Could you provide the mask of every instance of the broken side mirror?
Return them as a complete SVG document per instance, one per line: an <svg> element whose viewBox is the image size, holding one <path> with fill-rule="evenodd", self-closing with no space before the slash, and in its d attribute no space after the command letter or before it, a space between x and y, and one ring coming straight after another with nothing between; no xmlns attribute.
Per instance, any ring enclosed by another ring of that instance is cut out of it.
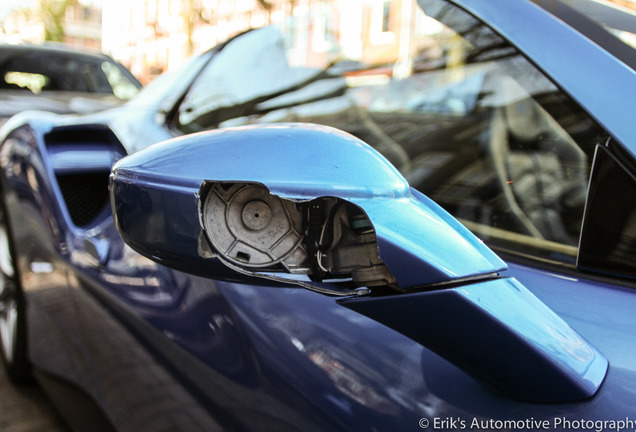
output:
<svg viewBox="0 0 636 432"><path fill-rule="evenodd" d="M342 298L340 304L380 322L431 349L498 392L513 398L536 402L563 402L589 398L597 392L607 372L608 361L516 280L499 275L507 267L501 259L445 211L413 188L387 160L359 139L334 129L306 124L283 124L229 129L190 135L155 145L118 161L111 175L111 198L116 224L124 240L141 254L176 269L216 279L240 280L245 283L301 287Z"/></svg>

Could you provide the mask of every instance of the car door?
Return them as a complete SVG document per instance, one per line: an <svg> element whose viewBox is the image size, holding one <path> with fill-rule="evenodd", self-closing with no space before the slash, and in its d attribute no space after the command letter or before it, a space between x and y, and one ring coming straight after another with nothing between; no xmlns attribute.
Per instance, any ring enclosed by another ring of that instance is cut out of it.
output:
<svg viewBox="0 0 636 432"><path fill-rule="evenodd" d="M195 81L169 121L181 133L238 125L282 121L309 121L336 126L364 139L387 156L413 185L433 198L514 263L510 270L581 332L619 359L599 397L590 401L563 405L524 404L494 395L437 354L371 319L347 310L332 299L310 292L199 277L161 268L141 259L137 264L147 275L125 274L130 251L116 249L108 269L95 276L109 314L118 318L149 350L159 365L168 365L168 381L173 379L226 426L240 430L375 430L416 429L430 421L440 429L472 425L473 419L518 418L552 419L588 415L600 418L628 412L632 398L633 371L628 367L628 351L621 348L634 324L627 312L633 303L632 292L592 278L583 281L575 266L586 194L595 148L607 142L609 134L531 63L503 39L467 13L444 2L434 2L427 16L414 12L415 37L413 57L398 65L383 58L351 54L347 61L298 64L289 61L281 43L295 38L266 29L245 33L218 53ZM162 226L173 225L180 241L192 234L180 222L181 206L157 216ZM393 39L380 31L369 51L376 54ZM137 212L150 212L150 201L139 197ZM259 57L250 55L258 42L266 44ZM616 325L605 325L613 310L617 310ZM127 376L142 384L146 378L142 373ZM94 353L105 359L108 353L96 346ZM601 314L595 309L599 302L607 309ZM327 47L338 39L327 37ZM453 31L441 21L453 23Z"/></svg>
<svg viewBox="0 0 636 432"><path fill-rule="evenodd" d="M626 131L627 116L605 113L623 103L615 87L633 88L633 73L612 61L606 62L621 84L613 85L603 101L576 78L575 64L583 68L583 62L559 63L557 58L576 48L582 50L575 57L608 57L583 37L529 2L517 2L500 15L495 5L467 4L468 8L480 13L480 20L448 1L421 1L424 11L413 9L409 56L400 58L397 27L383 37L363 39L355 49L340 42L335 30L324 39L329 49L321 51L306 48L316 46L294 34L296 26L282 26L278 38L270 29L245 35L246 45L260 45L277 67L255 67L254 62L265 60L231 53L231 45L225 53L227 63L233 61L232 80L223 86L222 62L208 66L184 100L175 119L176 129L185 132L240 125L285 121L307 121L334 126L358 136L383 153L415 187L433 199L508 260L510 272L611 358L617 361L608 378L608 386L630 399L633 393L623 383L633 383L633 367L628 359L636 346L631 335L636 327L631 311L636 307L630 270L629 245L630 209L618 211L630 198L623 193L634 173L630 136ZM623 180L603 181L591 174L594 160L608 152L625 173ZM564 36L562 40L532 44L528 35L544 27ZM504 28L508 37L519 42L525 54L491 28ZM613 238L613 249L602 243L585 240L589 237ZM340 11L323 9L326 19ZM567 9L580 23L586 19ZM538 21L528 21L517 17L527 15ZM248 88L240 85L244 82L258 83ZM620 257L608 258L600 250ZM567 8L559 3L553 10ZM503 26L503 16L511 22ZM494 23L486 19L499 16Z"/></svg>

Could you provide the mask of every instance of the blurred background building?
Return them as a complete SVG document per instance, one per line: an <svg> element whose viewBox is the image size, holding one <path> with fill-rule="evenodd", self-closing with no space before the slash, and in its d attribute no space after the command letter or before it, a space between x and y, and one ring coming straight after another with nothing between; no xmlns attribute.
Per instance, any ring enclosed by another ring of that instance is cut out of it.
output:
<svg viewBox="0 0 636 432"><path fill-rule="evenodd" d="M258 28L270 23L289 23L287 31L295 33L295 38L302 41L293 54L301 61L310 64L313 57L319 62L329 55L330 46L337 43L347 51L348 56L372 64L395 62L387 53L398 53L406 59L415 47L411 46L411 34L415 20L424 18L416 10L416 0L0 0L0 43L40 43L46 41L59 41L78 47L106 52L129 68L143 83L147 83L162 72L180 65L189 56L206 50L228 38L251 28ZM636 0L602 0L618 7L624 7L636 11Z"/></svg>
<svg viewBox="0 0 636 432"><path fill-rule="evenodd" d="M374 32L377 45L368 53L382 56L383 46L387 48L399 40L399 34L394 34L391 30L400 28L401 19L409 19L415 0L145 0L141 1L121 0L110 0L103 5L102 49L114 56L145 82L162 72L180 64L190 55L204 51L229 38L251 28L257 28L272 23L289 22L290 17L294 18L294 28L289 30L303 34L306 45L295 54L301 56L326 55L333 37L343 38L349 41L348 46L353 50L362 51L360 31Z"/></svg>
<svg viewBox="0 0 636 432"><path fill-rule="evenodd" d="M291 2L284 0L273 2L250 0L146 0L139 1L123 0L110 0L103 5L103 34L102 47L105 52L110 53L130 68L133 73L145 81L164 71L180 64L190 55L204 51L229 37L251 28L262 26L289 13Z"/></svg>
<svg viewBox="0 0 636 432"><path fill-rule="evenodd" d="M293 33L302 34L303 46L298 47L295 54L307 60L316 55L316 61L327 54L336 37L358 58L383 60L383 53L393 51L393 45L406 41L395 29L400 29L402 20L411 20L416 0L24 0L5 13L0 28L0 43L41 43L45 41L59 41L78 47L104 51L127 66L143 83L147 83L163 71L176 67L191 55L208 49L238 33L272 23L282 23L294 16ZM361 32L371 35L372 47L362 47ZM8 4L15 0L2 0Z"/></svg>

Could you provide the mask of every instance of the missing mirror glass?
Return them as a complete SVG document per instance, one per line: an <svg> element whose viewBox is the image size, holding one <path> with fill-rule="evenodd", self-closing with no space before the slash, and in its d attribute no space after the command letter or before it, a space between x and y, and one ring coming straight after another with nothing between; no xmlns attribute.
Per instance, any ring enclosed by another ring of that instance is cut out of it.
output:
<svg viewBox="0 0 636 432"><path fill-rule="evenodd" d="M357 287L387 287L398 288L395 279L379 256L374 227L362 209L343 199L332 197L322 197L305 201L294 201L273 195L264 185L252 183L204 182L200 196L201 224L207 240L220 259L234 269L238 268L255 276L271 275L306 275L309 282L322 282L333 281L352 284ZM295 284L299 277L291 276L288 281Z"/></svg>

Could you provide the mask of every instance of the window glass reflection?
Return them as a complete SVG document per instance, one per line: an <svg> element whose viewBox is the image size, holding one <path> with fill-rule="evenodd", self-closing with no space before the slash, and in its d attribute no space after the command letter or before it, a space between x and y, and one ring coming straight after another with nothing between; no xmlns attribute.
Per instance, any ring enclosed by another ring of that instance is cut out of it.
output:
<svg viewBox="0 0 636 432"><path fill-rule="evenodd" d="M352 133L382 152L405 176L412 185L435 200L493 246L573 263L576 253L594 145L606 141L606 134L549 80L495 32L465 12L441 0L422 0L423 10L409 0L387 10L384 2L356 2L346 5L324 5L319 14L295 17L293 22L249 32L230 43L211 62L186 97L179 113L180 128L184 132L254 123L300 121L330 125Z"/></svg>
<svg viewBox="0 0 636 432"><path fill-rule="evenodd" d="M578 265L583 269L613 275L625 275L633 279L636 275L633 264L636 253L636 208L633 198L636 193L636 180L629 169L618 160L606 147L598 146L594 162L591 187L587 204L585 222L583 226L578 261Z"/></svg>

